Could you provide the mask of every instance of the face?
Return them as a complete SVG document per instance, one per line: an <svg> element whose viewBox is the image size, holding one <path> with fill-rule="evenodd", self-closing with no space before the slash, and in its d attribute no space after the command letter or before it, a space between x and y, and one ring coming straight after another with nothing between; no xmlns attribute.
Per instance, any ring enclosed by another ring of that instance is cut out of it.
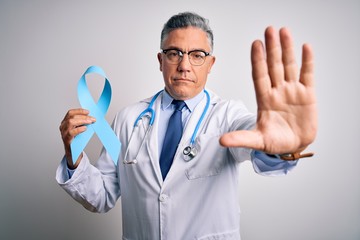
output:
<svg viewBox="0 0 360 240"><path fill-rule="evenodd" d="M203 90L207 81L207 77L215 61L215 56L207 56L203 65L199 66L194 66L190 64L188 55L186 53L178 64L167 63L165 54L159 52L158 57L160 65L160 71L162 71L166 90L172 97L178 100L185 100L193 98ZM201 29L193 27L188 27L171 31L163 43L163 49L178 49L184 52L188 52L194 50L202 50L206 52L210 52L210 45L206 33Z"/></svg>

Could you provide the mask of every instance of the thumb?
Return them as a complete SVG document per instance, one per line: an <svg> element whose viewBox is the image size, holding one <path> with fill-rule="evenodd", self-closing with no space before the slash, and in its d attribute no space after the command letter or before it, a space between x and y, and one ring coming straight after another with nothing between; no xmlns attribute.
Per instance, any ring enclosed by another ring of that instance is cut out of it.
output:
<svg viewBox="0 0 360 240"><path fill-rule="evenodd" d="M220 144L224 147L242 147L254 149L258 150L262 150L264 148L262 135L257 131L253 130L239 130L241 131L236 131L227 133L221 136L219 140Z"/></svg>

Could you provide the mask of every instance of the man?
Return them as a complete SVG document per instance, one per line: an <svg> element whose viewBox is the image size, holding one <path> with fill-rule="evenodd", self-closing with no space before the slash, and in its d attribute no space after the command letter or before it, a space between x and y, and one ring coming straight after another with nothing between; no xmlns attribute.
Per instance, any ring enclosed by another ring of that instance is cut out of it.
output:
<svg viewBox="0 0 360 240"><path fill-rule="evenodd" d="M250 114L240 102L223 100L212 92L204 91L208 75L216 59L212 54L213 46L213 34L205 19L195 13L181 13L172 17L164 26L161 36L161 52L157 54L166 89L151 100L147 99L126 108L119 112L114 121L113 127L122 144L121 153L116 166L104 149L95 166L91 165L84 152L74 164L71 158L70 143L76 135L86 130L85 125L97 121L85 109L75 109L68 111L60 127L65 149L65 156L57 171L57 181L71 196L89 210L96 212L104 212L110 210L121 195L123 216L123 239L240 239L238 196L238 164L247 159L251 159L256 172L265 175L276 175L285 174L296 165L301 152L314 140L317 128L316 109L313 78L313 59L311 47L305 44L303 48L302 66L299 75L295 60L291 36L288 30L284 28L277 33L271 26L265 30L265 50L261 41L257 40L253 43L251 56L253 71L253 77L258 107L257 116ZM168 129L176 121L173 112L179 112L181 121L182 135L169 160L163 160L174 144L167 144L176 137L168 137ZM155 111L154 125L150 132L145 134L150 124L146 117L140 120L135 130L134 123L141 112L149 106L150 100ZM191 158L184 158L185 146L193 146L196 151ZM174 111L173 100L183 100L182 106ZM191 144L195 132L195 140Z"/></svg>

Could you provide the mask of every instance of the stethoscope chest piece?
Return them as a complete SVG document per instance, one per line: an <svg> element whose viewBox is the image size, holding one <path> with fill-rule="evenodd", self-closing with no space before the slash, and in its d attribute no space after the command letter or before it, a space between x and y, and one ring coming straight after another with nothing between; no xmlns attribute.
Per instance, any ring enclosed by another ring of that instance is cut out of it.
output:
<svg viewBox="0 0 360 240"><path fill-rule="evenodd" d="M195 147L188 146L184 148L183 153L184 159L185 161L189 161L191 160L197 155L198 151Z"/></svg>

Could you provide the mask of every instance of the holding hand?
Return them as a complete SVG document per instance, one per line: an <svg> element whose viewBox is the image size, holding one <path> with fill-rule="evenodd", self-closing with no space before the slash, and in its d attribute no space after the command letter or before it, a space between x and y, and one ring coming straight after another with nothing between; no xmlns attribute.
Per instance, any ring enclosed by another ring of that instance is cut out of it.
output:
<svg viewBox="0 0 360 240"><path fill-rule="evenodd" d="M257 113L257 120L255 129L247 131L244 130L232 132L225 134L219 139L222 146L229 147L244 147L262 151L271 154L280 154L296 152L304 150L308 145L314 141L317 130L317 114L314 84L314 72L313 53L311 47L307 44L303 44L302 55L302 62L300 73L296 64L291 33L285 28L281 28L278 35L273 27L268 27L265 32L265 43L266 53L265 55L264 45L260 40L254 41L251 52L252 72L258 108Z"/></svg>
<svg viewBox="0 0 360 240"><path fill-rule="evenodd" d="M85 109L72 109L67 112L59 128L60 130L65 150L65 154L67 161L68 167L73 169L77 167L82 157L82 153L74 165L72 160L70 144L75 136L87 130L85 125L90 124L96 121L96 119L88 115L89 111Z"/></svg>

